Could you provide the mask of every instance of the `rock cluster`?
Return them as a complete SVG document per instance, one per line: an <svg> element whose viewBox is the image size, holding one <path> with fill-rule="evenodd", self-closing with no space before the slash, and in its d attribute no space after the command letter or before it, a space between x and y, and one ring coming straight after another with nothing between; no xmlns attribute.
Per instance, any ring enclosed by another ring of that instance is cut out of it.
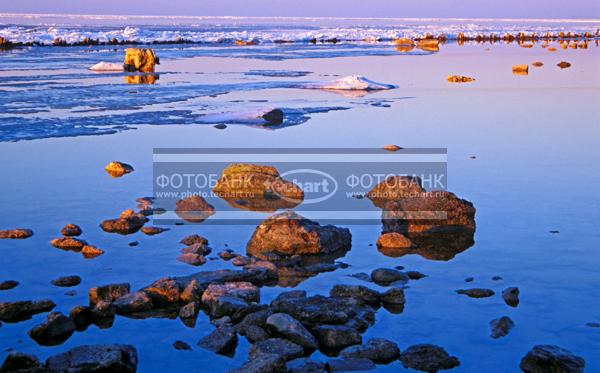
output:
<svg viewBox="0 0 600 373"><path fill-rule="evenodd" d="M16 229L0 230L0 239L23 239L31 237L33 235L33 231L29 229L26 229L18 228Z"/></svg>

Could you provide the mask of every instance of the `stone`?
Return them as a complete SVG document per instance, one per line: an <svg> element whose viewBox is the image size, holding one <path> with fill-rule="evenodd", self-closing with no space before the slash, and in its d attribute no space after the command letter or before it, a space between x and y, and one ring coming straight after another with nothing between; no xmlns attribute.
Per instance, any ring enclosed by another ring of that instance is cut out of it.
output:
<svg viewBox="0 0 600 373"><path fill-rule="evenodd" d="M198 266L202 265L206 263L206 258L202 255L197 254L193 253L185 253L177 257L177 260L181 262L189 264L194 266Z"/></svg>
<svg viewBox="0 0 600 373"><path fill-rule="evenodd" d="M291 360L287 362L285 368L287 373L321 373L325 371L325 364L306 358L299 358L297 359Z"/></svg>
<svg viewBox="0 0 600 373"><path fill-rule="evenodd" d="M415 43L412 39L406 38L398 38L393 40L396 45L411 46L415 45Z"/></svg>
<svg viewBox="0 0 600 373"><path fill-rule="evenodd" d="M231 327L222 327L216 329L211 333L203 338L198 342L198 346L218 354L228 356L233 356L238 342L238 338L235 330Z"/></svg>
<svg viewBox="0 0 600 373"><path fill-rule="evenodd" d="M105 171L111 176L116 178L132 172L134 171L133 167L131 165L121 162L116 161L112 161L106 166L105 167Z"/></svg>
<svg viewBox="0 0 600 373"><path fill-rule="evenodd" d="M33 231L29 229L25 229L19 228L17 229L0 230L0 239L23 239L31 237L33 235Z"/></svg>
<svg viewBox="0 0 600 373"><path fill-rule="evenodd" d="M42 300L40 301L24 301L4 302L0 302L0 320L9 323L27 320L31 318L32 316L37 314L51 311L56 305L52 300Z"/></svg>
<svg viewBox="0 0 600 373"><path fill-rule="evenodd" d="M75 325L77 331L81 331L86 330L88 326L92 324L94 320L94 313L91 307L78 305L74 307L70 310L69 317Z"/></svg>
<svg viewBox="0 0 600 373"><path fill-rule="evenodd" d="M226 261L228 261L235 258L239 256L240 255L236 253L229 249L225 250L223 250L218 253L218 256L222 259Z"/></svg>
<svg viewBox="0 0 600 373"><path fill-rule="evenodd" d="M497 319L495 319L490 322L491 332L491 338L497 339L506 336L510 330L514 327L514 323L508 316L504 316Z"/></svg>
<svg viewBox="0 0 600 373"><path fill-rule="evenodd" d="M379 293L376 291L368 288L368 287L360 285L335 285L330 291L330 297L349 297L354 298L360 300L369 305L376 307L380 305Z"/></svg>
<svg viewBox="0 0 600 373"><path fill-rule="evenodd" d="M543 62L537 61L535 62L534 63L533 61L532 66L537 67L542 67L544 65Z"/></svg>
<svg viewBox="0 0 600 373"><path fill-rule="evenodd" d="M104 252L104 251L94 246L90 245L84 245L82 249L81 250L82 255L87 259L91 259L99 256L105 253Z"/></svg>
<svg viewBox="0 0 600 373"><path fill-rule="evenodd" d="M447 81L453 83L465 83L475 81L475 78L464 76L456 75L452 75L447 77Z"/></svg>
<svg viewBox="0 0 600 373"><path fill-rule="evenodd" d="M69 372L72 373L97 372L134 373L137 371L138 359L135 347L128 345L82 345L74 348L66 352L49 357L46 361L46 367L51 371Z"/></svg>
<svg viewBox="0 0 600 373"><path fill-rule="evenodd" d="M197 244L205 246L208 245L208 240L205 238L196 234L193 234L182 239L179 243L189 246Z"/></svg>
<svg viewBox="0 0 600 373"><path fill-rule="evenodd" d="M116 284L112 284L90 288L89 291L89 304L93 306L102 301L104 302L111 303L126 295L130 294L130 284L126 283L118 283Z"/></svg>
<svg viewBox="0 0 600 373"><path fill-rule="evenodd" d="M400 354L400 360L404 367L426 372L436 372L440 370L444 370L451 369L460 365L458 358L451 356L442 348L438 346L427 344L412 345Z"/></svg>
<svg viewBox="0 0 600 373"><path fill-rule="evenodd" d="M50 241L51 245L62 250L81 251L87 243L84 241L76 238L68 237L60 237L62 238L57 238Z"/></svg>
<svg viewBox="0 0 600 373"><path fill-rule="evenodd" d="M288 314L282 313L274 313L267 318L265 324L267 329L302 347L307 351L312 351L318 349L318 343L314 336L297 320Z"/></svg>
<svg viewBox="0 0 600 373"><path fill-rule="evenodd" d="M183 219L189 222L195 223L199 223L205 220L209 217L215 213L214 207L207 202L203 197L197 195L181 199L177 201L175 211L178 216Z"/></svg>
<svg viewBox="0 0 600 373"><path fill-rule="evenodd" d="M245 301L239 298L231 296L218 296L215 300L208 303L208 311L209 315L213 318L220 318L225 316L229 316L231 317L245 312L249 306Z"/></svg>
<svg viewBox="0 0 600 373"><path fill-rule="evenodd" d="M188 246L184 248L179 251L183 254L195 254L203 256L205 256L211 253L212 249L204 244L199 243L195 243Z"/></svg>
<svg viewBox="0 0 600 373"><path fill-rule="evenodd" d="M397 145L393 144L391 144L383 146L383 149L389 151L397 151L403 149L403 148Z"/></svg>
<svg viewBox="0 0 600 373"><path fill-rule="evenodd" d="M357 279L363 281L368 282L372 282L370 275L366 273L362 272L358 273L356 273L349 275L349 276Z"/></svg>
<svg viewBox="0 0 600 373"><path fill-rule="evenodd" d="M256 228L247 246L247 255L261 258L270 253L275 253L281 256L325 254L348 250L351 245L351 235L349 230L345 228L340 228L330 225L323 226L291 211L286 211L269 217Z"/></svg>
<svg viewBox="0 0 600 373"><path fill-rule="evenodd" d="M41 324L36 326L28 331L29 336L39 344L43 346L52 346L61 344L69 338L76 330L76 326L70 318L58 312L52 312L47 316L47 320Z"/></svg>
<svg viewBox="0 0 600 373"><path fill-rule="evenodd" d="M284 112L280 109L277 108L266 111L263 115L262 113L261 118L266 121L266 125L279 125L283 123L284 117Z"/></svg>
<svg viewBox="0 0 600 373"><path fill-rule="evenodd" d="M319 325L311 329L319 343L320 347L329 350L340 350L346 347L362 343L362 337L358 331L345 325Z"/></svg>
<svg viewBox="0 0 600 373"><path fill-rule="evenodd" d="M338 359L329 359L326 364L328 372L338 372L361 371L367 371L376 369L376 365L370 360L362 358L340 358Z"/></svg>
<svg viewBox="0 0 600 373"><path fill-rule="evenodd" d="M136 232L140 230L145 223L149 220L146 216L140 213L136 213L132 210L129 209L122 212L118 218L114 219L108 219L103 221L100 226L105 232L112 233L117 233L123 235L131 234Z"/></svg>
<svg viewBox="0 0 600 373"><path fill-rule="evenodd" d="M383 286L387 286L395 282L408 282L410 279L406 273L393 269L379 268L372 271L371 276L372 281L377 284Z"/></svg>
<svg viewBox="0 0 600 373"><path fill-rule="evenodd" d="M141 229L142 233L143 233L150 236L162 233L163 232L171 230L169 228L153 227L155 226L151 227L144 227Z"/></svg>
<svg viewBox="0 0 600 373"><path fill-rule="evenodd" d="M252 261L252 259L248 257L240 255L237 256L232 259L232 265L237 266L244 266L249 265Z"/></svg>
<svg viewBox="0 0 600 373"><path fill-rule="evenodd" d="M385 305L405 305L405 297L403 289L395 287L393 287L380 294L380 298L381 302Z"/></svg>
<svg viewBox="0 0 600 373"><path fill-rule="evenodd" d="M249 356L251 359L259 355L266 354L277 354L287 361L304 356L304 349L298 345L285 339L277 338L270 338L252 345L249 351Z"/></svg>
<svg viewBox="0 0 600 373"><path fill-rule="evenodd" d="M178 340L173 343L173 347L177 350L190 350L192 349L190 345L185 342Z"/></svg>
<svg viewBox="0 0 600 373"><path fill-rule="evenodd" d="M260 288L249 282L230 282L222 284L209 284L203 294L201 299L203 303L208 304L217 300L218 297L225 296L235 297L247 302L260 302Z"/></svg>
<svg viewBox="0 0 600 373"><path fill-rule="evenodd" d="M285 361L281 355L270 353L261 353L249 358L250 359L239 368L232 370L228 373L281 373L286 372Z"/></svg>
<svg viewBox="0 0 600 373"><path fill-rule="evenodd" d="M0 372L19 372L28 373L42 372L41 365L39 360L36 356L14 351L11 351L7 356L4 362L0 368Z"/></svg>
<svg viewBox="0 0 600 373"><path fill-rule="evenodd" d="M502 296L506 304L512 307L517 307L519 303L519 296L520 292L518 287L508 287L502 291Z"/></svg>
<svg viewBox="0 0 600 373"><path fill-rule="evenodd" d="M70 276L65 276L57 278L51 281L52 284L56 286L63 287L71 287L76 286L80 284L82 280L80 276L74 275Z"/></svg>
<svg viewBox="0 0 600 373"><path fill-rule="evenodd" d="M153 303L151 298L144 292L139 291L134 293L130 293L120 297L113 302L115 309L116 314L123 315L130 315L130 314L142 312L150 310L153 308Z"/></svg>
<svg viewBox="0 0 600 373"><path fill-rule="evenodd" d="M518 75L528 75L528 66L527 64L523 64L521 65L514 65L512 68L512 70L513 74Z"/></svg>
<svg viewBox="0 0 600 373"><path fill-rule="evenodd" d="M470 289L466 289L456 290L456 293L460 294L465 295L472 298L484 298L493 296L495 293L494 291L490 289L480 288L472 288Z"/></svg>
<svg viewBox="0 0 600 373"><path fill-rule="evenodd" d="M252 326L256 326L262 328L266 327L266 320L269 316L273 314L273 311L269 308L261 310L254 312L246 314L244 317L235 327L239 334L245 335L248 328Z"/></svg>
<svg viewBox="0 0 600 373"><path fill-rule="evenodd" d="M81 235L82 231L80 227L78 225L72 224L67 224L61 229L60 233L64 236L77 236Z"/></svg>
<svg viewBox="0 0 600 373"><path fill-rule="evenodd" d="M417 48L418 48L425 51L432 52L438 52L439 50L439 40L435 39L423 39L417 41Z"/></svg>
<svg viewBox="0 0 600 373"><path fill-rule="evenodd" d="M179 303L181 299L180 294L182 294L182 288L180 282L173 278L164 278L156 281L152 284L142 290L145 293L152 299L154 303L159 304L166 304Z"/></svg>
<svg viewBox="0 0 600 373"><path fill-rule="evenodd" d="M467 277L466 279L465 277L465 282L470 282L474 281L474 277Z"/></svg>
<svg viewBox="0 0 600 373"><path fill-rule="evenodd" d="M421 185L421 180L419 177L407 176L389 176L382 182L378 184L365 195L371 200L374 205L380 208L384 208L387 203L401 198L405 198L419 195L425 192Z"/></svg>
<svg viewBox="0 0 600 373"><path fill-rule="evenodd" d="M384 233L380 235L377 241L377 247L380 248L390 249L394 250L399 249L405 249L414 247L414 245L410 239L400 233L394 232Z"/></svg>
<svg viewBox="0 0 600 373"><path fill-rule="evenodd" d="M212 191L234 207L254 211L274 211L278 209L293 208L304 200L304 191L294 183L282 179L275 167L251 164L242 164L234 163L225 168ZM283 119L283 112L279 118L275 115L266 115L276 124L280 124Z"/></svg>
<svg viewBox="0 0 600 373"><path fill-rule="evenodd" d="M585 363L584 359L561 347L553 345L538 345L533 347L521 361L520 366L521 370L526 373L545 373L549 372L556 373L584 373Z"/></svg>
<svg viewBox="0 0 600 373"><path fill-rule="evenodd" d="M425 277L427 277L427 275L417 271L407 271L406 273L408 277L412 280L419 280Z"/></svg>
<svg viewBox="0 0 600 373"><path fill-rule="evenodd" d="M155 65L160 64L159 58L155 54L154 49L128 48L125 49L124 66L123 66L125 71L134 72L138 71L143 72L155 72Z"/></svg>
<svg viewBox="0 0 600 373"><path fill-rule="evenodd" d="M0 290L9 290L14 288L19 285L19 282L14 280L9 280L1 282L0 283Z"/></svg>
<svg viewBox="0 0 600 373"><path fill-rule="evenodd" d="M179 317L182 319L195 319L197 316L199 312L199 305L195 302L190 302L181 308L179 312Z"/></svg>
<svg viewBox="0 0 600 373"><path fill-rule="evenodd" d="M569 68L571 65L571 63L565 61L562 61L556 65L562 69Z"/></svg>
<svg viewBox="0 0 600 373"><path fill-rule="evenodd" d="M369 359L375 363L382 364L386 364L397 359L401 353L396 343L382 338L373 338L368 340L366 344L350 346L340 352L340 357Z"/></svg>

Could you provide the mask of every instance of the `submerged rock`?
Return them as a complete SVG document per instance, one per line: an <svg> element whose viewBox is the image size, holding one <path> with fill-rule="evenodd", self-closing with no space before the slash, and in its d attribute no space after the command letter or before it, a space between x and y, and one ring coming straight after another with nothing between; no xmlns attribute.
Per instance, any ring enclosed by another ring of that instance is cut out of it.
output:
<svg viewBox="0 0 600 373"><path fill-rule="evenodd" d="M507 316L500 317L502 318L495 319L490 322L491 332L491 337L495 339L503 337L507 335L510 330L515 326L514 322Z"/></svg>
<svg viewBox="0 0 600 373"><path fill-rule="evenodd" d="M456 75L452 75L447 77L447 81L453 83L463 83L475 81L475 78L464 76Z"/></svg>
<svg viewBox="0 0 600 373"><path fill-rule="evenodd" d="M329 359L326 364L327 368L327 372L339 372L362 371L367 371L376 369L376 366L371 360L362 358L341 358L337 359Z"/></svg>
<svg viewBox="0 0 600 373"><path fill-rule="evenodd" d="M460 365L458 358L451 356L442 348L438 346L427 344L412 345L400 354L400 359L404 367L426 372L436 372L440 370L445 370L453 368Z"/></svg>
<svg viewBox="0 0 600 373"><path fill-rule="evenodd" d="M52 346L61 344L69 338L76 330L76 326L71 319L58 312L53 312L47 315L47 320L41 324L34 327L28 332L29 336L39 344L45 346Z"/></svg>
<svg viewBox="0 0 600 373"><path fill-rule="evenodd" d="M106 166L105 167L105 171L111 176L117 178L134 171L133 167L131 165L121 162L116 161L112 161Z"/></svg>
<svg viewBox="0 0 600 373"><path fill-rule="evenodd" d="M159 58L155 54L154 49L127 48L125 51L124 65L123 66L124 70L132 72L136 71L145 72L154 72L156 64L159 64Z"/></svg>
<svg viewBox="0 0 600 373"><path fill-rule="evenodd" d="M162 233L163 232L171 230L168 228L157 227L151 226L153 227L144 227L141 229L142 233L143 233L150 236Z"/></svg>
<svg viewBox="0 0 600 373"><path fill-rule="evenodd" d="M33 235L33 231L29 229L25 229L19 228L17 229L0 230L0 239L23 239L31 237Z"/></svg>
<svg viewBox="0 0 600 373"><path fill-rule="evenodd" d="M189 222L198 223L202 222L212 215L213 215L215 210L213 206L208 203L203 197L199 196L192 196L177 201L175 211L178 216L183 219Z"/></svg>
<svg viewBox="0 0 600 373"><path fill-rule="evenodd" d="M116 233L124 235L131 234L136 232L140 230L145 223L149 220L146 216L140 213L137 213L129 209L122 212L118 218L105 220L101 223L100 227L105 231L111 233Z"/></svg>
<svg viewBox="0 0 600 373"><path fill-rule="evenodd" d="M56 286L63 287L70 287L79 285L81 282L81 277L76 275L72 275L74 276L65 276L57 278L51 281L52 284Z"/></svg>
<svg viewBox="0 0 600 373"><path fill-rule="evenodd" d="M12 280L8 280L6 281L0 282L0 290L9 290L14 288L19 285L19 282L17 281Z"/></svg>
<svg viewBox="0 0 600 373"><path fill-rule="evenodd" d="M77 236L81 235L82 231L80 227L78 225L72 224L67 224L61 229L60 233L64 236L70 237L71 236Z"/></svg>
<svg viewBox="0 0 600 373"><path fill-rule="evenodd" d="M357 358L368 359L379 364L386 364L397 359L401 353L396 343L382 338L373 338L368 340L366 344L352 346L346 348L340 352L340 356L348 358Z"/></svg>
<svg viewBox="0 0 600 373"><path fill-rule="evenodd" d="M178 340L173 343L173 347L177 350L189 350L193 349L191 347L188 343Z"/></svg>
<svg viewBox="0 0 600 373"><path fill-rule="evenodd" d="M470 289L466 289L456 290L456 293L460 294L465 295L472 298L484 298L493 296L495 293L494 291L490 289L480 288L472 288Z"/></svg>
<svg viewBox="0 0 600 373"><path fill-rule="evenodd" d="M537 345L521 360L520 367L523 372L528 373L545 373L549 372L556 373L580 373L584 372L585 364L585 360L569 351L560 347L553 345Z"/></svg>
<svg viewBox="0 0 600 373"><path fill-rule="evenodd" d="M46 367L51 371L79 373L88 372L102 372L135 373L137 370L138 359L135 347L128 345L86 345L76 347L66 352L49 357L46 362Z"/></svg>
<svg viewBox="0 0 600 373"><path fill-rule="evenodd" d="M502 293L502 296L506 304L512 307L517 307L519 303L519 294L520 292L518 287L509 287L505 289L504 289Z"/></svg>
<svg viewBox="0 0 600 373"><path fill-rule="evenodd" d="M251 359L264 354L275 354L282 357L286 361L298 358L304 355L304 349L298 345L285 339L277 338L270 338L252 345L249 351L249 356Z"/></svg>
<svg viewBox="0 0 600 373"><path fill-rule="evenodd" d="M372 271L371 276L372 281L377 284L383 286L387 286L395 282L408 282L410 279L407 274L401 271L393 269L379 268Z"/></svg>
<svg viewBox="0 0 600 373"><path fill-rule="evenodd" d="M274 313L267 318L265 322L266 328L282 336L288 340L302 347L308 351L316 350L318 347L318 343L314 336L297 320L288 314L282 313Z"/></svg>
<svg viewBox="0 0 600 373"><path fill-rule="evenodd" d="M254 232L247 246L247 253L252 256L267 259L269 252L284 256L326 254L341 251L347 251L351 245L351 235L349 230L345 228L340 228L330 225L323 226L291 211L286 211L272 216L261 223Z"/></svg>
<svg viewBox="0 0 600 373"><path fill-rule="evenodd" d="M394 287L393 287L380 294L380 299L384 306L387 304L390 305L405 305L405 297L403 289Z"/></svg>
<svg viewBox="0 0 600 373"><path fill-rule="evenodd" d="M50 311L57 305L52 300L42 300L40 301L24 301L4 302L0 302L0 321L11 323L30 319L33 315Z"/></svg>
<svg viewBox="0 0 600 373"><path fill-rule="evenodd" d="M229 356L234 356L238 341L238 337L235 331L232 327L224 326L214 330L213 332L203 338L198 342L198 346L218 354Z"/></svg>

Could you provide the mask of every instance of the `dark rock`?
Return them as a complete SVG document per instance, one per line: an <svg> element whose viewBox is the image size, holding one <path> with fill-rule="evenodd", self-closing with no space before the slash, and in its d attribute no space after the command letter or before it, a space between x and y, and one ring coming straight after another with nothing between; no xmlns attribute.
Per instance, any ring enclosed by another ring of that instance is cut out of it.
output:
<svg viewBox="0 0 600 373"><path fill-rule="evenodd" d="M465 295L472 298L484 298L493 296L495 293L494 291L490 289L478 288L472 288L470 289L466 289L456 290L456 293L460 294Z"/></svg>
<svg viewBox="0 0 600 373"><path fill-rule="evenodd" d="M232 261L232 264L235 266L245 266L251 263L252 262L251 258L245 256L239 255L235 257L234 257Z"/></svg>
<svg viewBox="0 0 600 373"><path fill-rule="evenodd" d="M165 228L157 227L151 226L153 227L144 227L141 229L142 233L143 233L150 236L159 234L170 230L169 228Z"/></svg>
<svg viewBox="0 0 600 373"><path fill-rule="evenodd" d="M61 229L60 233L64 236L77 236L81 235L82 231L80 227L74 224L67 224Z"/></svg>
<svg viewBox="0 0 600 373"><path fill-rule="evenodd" d="M199 305L195 302L191 302L186 305L180 309L179 313L179 317L182 319L195 319L197 316L199 312Z"/></svg>
<svg viewBox="0 0 600 373"><path fill-rule="evenodd" d="M76 331L82 331L86 329L90 325L93 323L95 315L91 307L85 306L74 306L71 310L68 317L72 320L76 327Z"/></svg>
<svg viewBox="0 0 600 373"><path fill-rule="evenodd" d="M227 125L223 124L218 124L213 126L214 128L222 130L227 128Z"/></svg>
<svg viewBox="0 0 600 373"><path fill-rule="evenodd" d="M64 250L76 251L78 252L82 250L85 245L87 245L86 241L81 240L76 238L68 237L60 237L62 238L57 238L50 241L51 245L57 248Z"/></svg>
<svg viewBox="0 0 600 373"><path fill-rule="evenodd" d="M248 325L245 329L244 335L250 343L255 343L263 341L270 338L270 335L266 332L264 328L258 326L252 325Z"/></svg>
<svg viewBox="0 0 600 373"><path fill-rule="evenodd" d="M250 347L249 354L250 359L251 359L263 354L276 354L282 357L286 361L298 358L304 355L304 349L300 346L287 340L279 338L271 338L254 344Z"/></svg>
<svg viewBox="0 0 600 373"><path fill-rule="evenodd" d="M246 315L244 317L235 327L239 334L245 335L248 328L252 326L257 326L263 329L266 325L266 320L269 316L273 314L273 312L270 308L266 308L255 312L249 313Z"/></svg>
<svg viewBox="0 0 600 373"><path fill-rule="evenodd" d="M453 368L460 365L458 358L451 356L442 348L438 346L427 344L420 344L411 346L400 354L400 359L404 367L427 372L436 372L440 370L445 370Z"/></svg>
<svg viewBox="0 0 600 373"><path fill-rule="evenodd" d="M212 251L212 249L204 244L199 243L195 243L188 246L182 249L181 252L183 254L190 254L188 253L204 256L210 254Z"/></svg>
<svg viewBox="0 0 600 373"><path fill-rule="evenodd" d="M466 279L465 277L465 282L470 282L474 281L474 277L467 277Z"/></svg>
<svg viewBox="0 0 600 373"><path fill-rule="evenodd" d="M4 302L0 302L0 321L9 322L7 323L22 321L30 319L33 315L45 312L51 311L56 305L52 300L42 300L40 301L24 301Z"/></svg>
<svg viewBox="0 0 600 373"><path fill-rule="evenodd" d="M190 345L185 342L177 340L173 343L173 347L177 350L190 350L192 349Z"/></svg>
<svg viewBox="0 0 600 373"><path fill-rule="evenodd" d="M22 229L17 229L0 230L0 239L23 239L31 237L33 235L33 231L29 229Z"/></svg>
<svg viewBox="0 0 600 373"><path fill-rule="evenodd" d="M585 324L587 326L593 328L600 328L600 323L593 322L589 322Z"/></svg>
<svg viewBox="0 0 600 373"><path fill-rule="evenodd" d="M213 215L215 210L213 206L206 202L204 198L198 195L186 198L177 201L175 211L177 215L188 222L199 223L205 220L212 215Z"/></svg>
<svg viewBox="0 0 600 373"><path fill-rule="evenodd" d="M19 282L17 281L12 280L8 280L6 281L0 282L0 290L9 290L14 288L19 285Z"/></svg>
<svg viewBox="0 0 600 373"><path fill-rule="evenodd" d="M407 271L406 274L412 280L419 280L425 277L427 277L427 275L417 271Z"/></svg>
<svg viewBox="0 0 600 373"><path fill-rule="evenodd" d="M513 321L507 316L500 317L502 318L495 319L490 322L491 332L491 337L495 339L500 338L506 336L509 332L515 325Z"/></svg>
<svg viewBox="0 0 600 373"><path fill-rule="evenodd" d="M105 231L111 233L116 233L124 235L131 234L136 232L140 230L145 223L149 220L146 216L140 213L136 213L132 210L124 210L118 218L105 220L101 223L100 227Z"/></svg>
<svg viewBox="0 0 600 373"><path fill-rule="evenodd" d="M137 241L131 241L133 242L129 242L128 245L128 246L133 247L138 246L139 244L139 242Z"/></svg>
<svg viewBox="0 0 600 373"><path fill-rule="evenodd" d="M382 303L386 304L399 305L405 305L405 297L403 289L394 287L393 287L380 294L380 298Z"/></svg>
<svg viewBox="0 0 600 373"><path fill-rule="evenodd" d="M569 68L571 65L571 63L565 61L562 61L556 65L562 69Z"/></svg>
<svg viewBox="0 0 600 373"><path fill-rule="evenodd" d="M526 373L580 373L584 372L585 364L584 359L563 348L553 345L538 345L533 347L521 361L520 366L521 370Z"/></svg>
<svg viewBox="0 0 600 373"><path fill-rule="evenodd" d="M235 253L232 250L228 249L226 250L224 250L218 253L218 256L222 259L228 261L240 255Z"/></svg>
<svg viewBox="0 0 600 373"><path fill-rule="evenodd" d="M370 360L361 358L341 358L339 359L329 359L326 364L328 372L338 372L361 371L367 371L376 369L376 365Z"/></svg>
<svg viewBox="0 0 600 373"><path fill-rule="evenodd" d="M236 314L240 314L246 311L248 304L240 298L229 296L218 296L215 300L210 302L208 311L209 315L213 318L220 318L226 316L232 317Z"/></svg>
<svg viewBox="0 0 600 373"><path fill-rule="evenodd" d="M380 302L379 293L365 286L359 285L335 285L330 292L330 296L335 297L349 297L361 300L361 301L372 306L379 306Z"/></svg>
<svg viewBox="0 0 600 373"><path fill-rule="evenodd" d="M69 338L76 330L76 326L71 319L58 312L53 312L47 315L47 320L41 324L36 326L28 331L29 336L39 344L45 346L52 346L61 344Z"/></svg>
<svg viewBox="0 0 600 373"><path fill-rule="evenodd" d="M330 225L322 226L316 222L306 219L290 210L272 216L261 223L254 232L247 246L247 253L252 256L260 258L269 253L273 253L286 256L324 254L348 250L351 245L351 235L349 230L345 228L340 228Z"/></svg>
<svg viewBox="0 0 600 373"><path fill-rule="evenodd" d="M181 262L189 264L194 266L198 266L202 265L206 263L206 258L202 255L191 253L186 253L177 257L177 260Z"/></svg>
<svg viewBox="0 0 600 373"><path fill-rule="evenodd" d="M504 289L502 293L502 296L506 304L512 307L517 307L519 303L519 295L520 293L518 287L509 287L505 289Z"/></svg>
<svg viewBox="0 0 600 373"><path fill-rule="evenodd" d="M321 348L328 350L340 350L346 347L362 343L362 337L358 331L345 325L320 325L313 328L312 331L319 342Z"/></svg>
<svg viewBox="0 0 600 373"><path fill-rule="evenodd" d="M81 282L81 277L76 275L72 275L74 276L68 276L60 277L51 281L52 284L56 286L63 287L71 287L79 285Z"/></svg>
<svg viewBox="0 0 600 373"><path fill-rule="evenodd" d="M93 306L101 301L111 303L124 296L130 294L130 284L126 283L121 283L117 284L111 284L97 287L89 288L89 304Z"/></svg>
<svg viewBox="0 0 600 373"><path fill-rule="evenodd" d="M262 118L266 121L268 125L278 125L283 123L284 118L284 114L282 110L280 109L272 109L262 115Z"/></svg>
<svg viewBox="0 0 600 373"><path fill-rule="evenodd" d="M492 279L492 281L499 281L503 279L501 276L493 276Z"/></svg>
<svg viewBox="0 0 600 373"><path fill-rule="evenodd" d="M153 309L153 303L151 298L144 292L138 291L139 292L131 293L127 294L119 298L113 303L115 307L115 312L120 315L127 315L142 312Z"/></svg>
<svg viewBox="0 0 600 373"><path fill-rule="evenodd" d="M361 280L361 281L372 282L370 275L366 273L362 272L358 273L357 273L349 275L351 277Z"/></svg>
<svg viewBox="0 0 600 373"><path fill-rule="evenodd" d="M24 373L29 372L33 373L35 372L42 371L42 369L37 370L34 368L42 368L39 360L36 356L32 355L25 354L20 352L10 352L7 356L4 362L0 368L0 372L22 372Z"/></svg>
<svg viewBox="0 0 600 373"><path fill-rule="evenodd" d="M196 234L193 234L182 239L180 242L181 243L188 246L196 244L205 245L203 246L208 245L208 240L205 238Z"/></svg>
<svg viewBox="0 0 600 373"><path fill-rule="evenodd" d="M346 348L340 352L340 356L348 358L361 358L368 359L379 364L386 364L398 358L400 354L400 351L396 343L393 342L386 339L378 338L369 339L366 344L351 346Z"/></svg>
<svg viewBox="0 0 600 373"><path fill-rule="evenodd" d="M103 372L126 373L135 373L137 369L138 359L136 350L133 346L127 345L86 345L76 347L66 352L49 357L46 362L46 366L49 370L54 371L76 373L92 372L99 373Z"/></svg>
<svg viewBox="0 0 600 373"><path fill-rule="evenodd" d="M218 354L229 356L234 356L238 341L238 337L235 331L232 327L222 327L216 329L211 333L203 338L198 342L198 346Z"/></svg>
<svg viewBox="0 0 600 373"><path fill-rule="evenodd" d="M232 370L228 373L282 373L286 371L285 365L285 361L282 356L275 354L270 354L262 353L249 358L250 359L239 368Z"/></svg>
<svg viewBox="0 0 600 373"><path fill-rule="evenodd" d="M267 318L265 322L267 329L285 338L309 351L316 350L318 347L318 343L314 336L297 320L285 313L274 313Z"/></svg>
<svg viewBox="0 0 600 373"><path fill-rule="evenodd" d="M406 273L393 269L379 268L372 271L371 276L372 281L379 285L383 286L387 286L397 281L402 282L408 282L410 279Z"/></svg>
<svg viewBox="0 0 600 373"><path fill-rule="evenodd" d="M307 358L299 358L290 361L286 363L286 373L321 373L325 371L325 364L318 362L312 360Z"/></svg>

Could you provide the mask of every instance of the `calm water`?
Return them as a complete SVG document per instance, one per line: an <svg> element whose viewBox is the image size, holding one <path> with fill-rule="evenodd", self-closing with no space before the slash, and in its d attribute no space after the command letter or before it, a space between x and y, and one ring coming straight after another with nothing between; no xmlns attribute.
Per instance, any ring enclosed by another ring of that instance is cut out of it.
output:
<svg viewBox="0 0 600 373"><path fill-rule="evenodd" d="M600 136L598 48L550 52L539 47L450 45L433 54L400 55L390 46L376 46L377 54L353 45L348 53L340 46L325 47L311 58L297 58L309 49L298 47L268 47L280 54L277 58L260 58L270 50L221 49L169 46L158 48L160 80L154 85L125 85L123 74L91 74L85 67L101 60L120 61L123 49L53 48L33 48L0 54L0 174L1 227L29 227L36 235L24 241L0 241L0 278L20 280L18 288L0 293L0 300L52 298L58 305L56 311L67 313L76 304L87 304L87 288L113 282L128 282L137 289L161 277L194 273L200 269L178 262L180 238L195 232L208 238L215 254L227 245L242 254L254 226L175 226L171 231L151 237L138 233L126 237L104 233L97 224L135 205L135 198L152 194L152 149L156 147L377 147L393 142L405 147L439 147L448 148L449 189L477 207L475 244L449 261L432 261L414 254L395 259L382 255L374 247L381 225L351 226L354 246L342 260L351 267L313 277L296 286L313 294L326 294L335 283L366 284L347 275L400 265L428 274L428 278L410 282L402 315L379 309L376 323L362 337L386 337L398 343L401 349L417 343L437 343L462 361L456 371L517 372L520 359L534 344L558 344L585 358L588 372L600 371L600 329L585 326L589 322L600 322L600 235L597 225L600 208L597 140ZM195 342L214 329L202 313L194 330L177 320L157 319L134 320L117 316L113 328L101 330L93 326L56 347L39 347L25 332L45 319L45 315L0 327L0 361L9 348L45 357L82 344L124 342L137 346L141 372L200 370L209 363L212 371L225 371L244 362L249 345L242 337L233 360L195 347ZM224 131L197 122L198 114L259 106L282 107L289 111L303 109L303 118L271 132L246 125L230 125ZM356 97L292 88L297 82L323 81L358 73L377 81L398 85L398 89ZM79 223L85 240L107 251L93 261L53 248L48 243L65 223ZM489 337L489 320L508 314L517 324L508 336L495 341ZM50 283L51 279L74 273L84 278L72 298ZM111 159L131 163L137 171L120 179L110 178L102 169ZM472 299L454 294L454 290L471 286L493 288L498 294L492 298ZM507 286L519 286L522 300L517 308L506 307L499 293ZM269 77L245 74L252 70L307 71L310 75L294 77ZM512 76L511 65L539 60L546 64L525 76ZM477 81L467 85L449 85L444 78L451 73L473 76ZM194 346L194 351L175 351L170 345L179 338ZM262 302L268 302L283 289L263 287ZM233 267L228 262L209 261L201 270ZM400 363L395 362L378 370L404 371ZM347 109L311 114L310 107ZM563 71L554 65L564 59L573 65ZM141 243L137 248L126 245L135 239ZM475 276L474 283L464 283L466 276ZM504 280L491 281L496 274Z"/></svg>

